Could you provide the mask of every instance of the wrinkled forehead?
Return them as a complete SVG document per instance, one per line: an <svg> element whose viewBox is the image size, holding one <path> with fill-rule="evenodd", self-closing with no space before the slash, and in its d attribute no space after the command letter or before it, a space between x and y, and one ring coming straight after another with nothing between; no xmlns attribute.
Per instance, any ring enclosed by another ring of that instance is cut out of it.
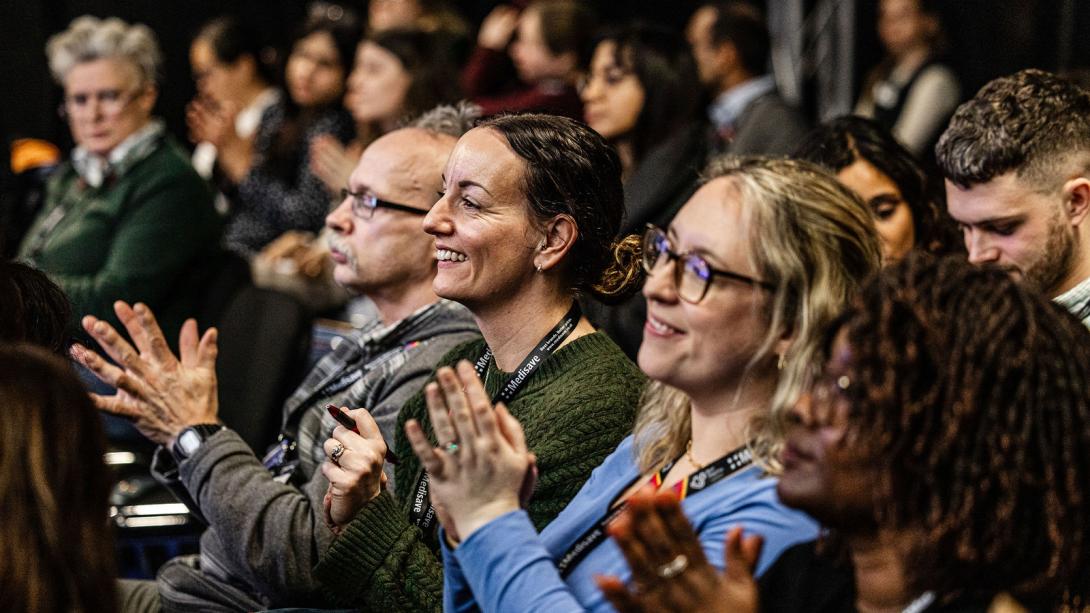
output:
<svg viewBox="0 0 1090 613"><path fill-rule="evenodd" d="M442 170L455 141L451 136L433 134L416 128L404 128L380 137L365 150L356 168L349 179L349 186L353 191L367 189L379 196L388 199L400 197L424 196L429 202L434 200L434 192L440 187Z"/></svg>

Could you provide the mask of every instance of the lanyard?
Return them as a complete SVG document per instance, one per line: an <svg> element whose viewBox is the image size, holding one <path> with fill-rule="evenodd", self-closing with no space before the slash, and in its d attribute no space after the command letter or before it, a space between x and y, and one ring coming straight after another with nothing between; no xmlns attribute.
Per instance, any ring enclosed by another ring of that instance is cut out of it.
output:
<svg viewBox="0 0 1090 613"><path fill-rule="evenodd" d="M560 322L541 340L533 351L527 355L517 369L495 395L492 399L493 405L502 402L509 405L521 388L539 366L572 333L582 316L581 309L578 302L574 302L571 308ZM491 349L487 345L484 353L479 357L474 366L478 376L483 380L488 366L493 356Z"/></svg>
<svg viewBox="0 0 1090 613"><path fill-rule="evenodd" d="M575 328L582 316L581 309L577 301L566 314L524 359L517 369L492 398L493 405L502 402L508 406L532 375L539 367L563 342ZM429 481L427 471L422 471L415 488L410 511L410 521L426 532L434 525L435 511L429 500ZM490 348L486 347L484 352L475 363L475 369L479 377L483 378L493 355Z"/></svg>
<svg viewBox="0 0 1090 613"><path fill-rule="evenodd" d="M752 456L748 446L744 446L722 457L711 464L693 473L673 487L680 500L698 493L752 464ZM556 566L562 578L566 577L583 559L607 537L606 528L626 509L627 503L621 503L609 509L600 520L587 529L565 552L558 560ZM677 461L669 463L651 477L650 482L661 485L663 480ZM638 480L637 476L621 491L623 492Z"/></svg>

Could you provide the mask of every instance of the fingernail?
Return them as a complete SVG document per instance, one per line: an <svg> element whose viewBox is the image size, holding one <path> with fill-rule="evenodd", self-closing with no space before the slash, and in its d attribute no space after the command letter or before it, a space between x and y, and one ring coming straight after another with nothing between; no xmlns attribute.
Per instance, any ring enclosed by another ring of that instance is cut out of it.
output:
<svg viewBox="0 0 1090 613"><path fill-rule="evenodd" d="M93 330L97 333L105 333L106 329L104 322L100 321L96 321L93 326Z"/></svg>

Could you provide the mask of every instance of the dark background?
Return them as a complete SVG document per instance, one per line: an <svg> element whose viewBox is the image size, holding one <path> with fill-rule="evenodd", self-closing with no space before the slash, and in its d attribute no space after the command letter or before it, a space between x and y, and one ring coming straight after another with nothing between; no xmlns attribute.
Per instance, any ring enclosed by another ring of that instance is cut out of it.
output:
<svg viewBox="0 0 1090 613"><path fill-rule="evenodd" d="M14 138L28 136L49 139L67 151L71 144L66 128L56 113L61 93L49 76L44 53L45 40L80 15L115 16L149 25L156 33L166 58L158 108L171 130L184 140L184 106L194 92L188 64L188 43L201 23L224 12L240 13L254 20L272 41L283 41L305 13L305 2L276 0L33 0L0 0L0 157L7 172L7 144ZM950 39L950 61L962 78L966 98L995 76L1032 66L1053 70L1090 66L1090 40L1077 34L1090 30L1090 0L948 0L944 5L946 28ZM699 2L695 0L590 0L607 22L640 18L681 28ZM881 55L874 29L876 0L858 1L859 73L865 72ZM472 0L457 3L471 23L478 23L496 1ZM363 12L364 0L347 3Z"/></svg>

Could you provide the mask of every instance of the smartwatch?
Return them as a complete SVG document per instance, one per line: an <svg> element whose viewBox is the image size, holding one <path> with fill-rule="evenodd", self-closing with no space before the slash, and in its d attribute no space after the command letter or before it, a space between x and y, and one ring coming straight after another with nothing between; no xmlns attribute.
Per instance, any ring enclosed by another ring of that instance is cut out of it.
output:
<svg viewBox="0 0 1090 613"><path fill-rule="evenodd" d="M188 427L182 431L176 439L171 450L176 462L180 463L192 456L205 440L214 434L224 429L223 424L200 424Z"/></svg>

